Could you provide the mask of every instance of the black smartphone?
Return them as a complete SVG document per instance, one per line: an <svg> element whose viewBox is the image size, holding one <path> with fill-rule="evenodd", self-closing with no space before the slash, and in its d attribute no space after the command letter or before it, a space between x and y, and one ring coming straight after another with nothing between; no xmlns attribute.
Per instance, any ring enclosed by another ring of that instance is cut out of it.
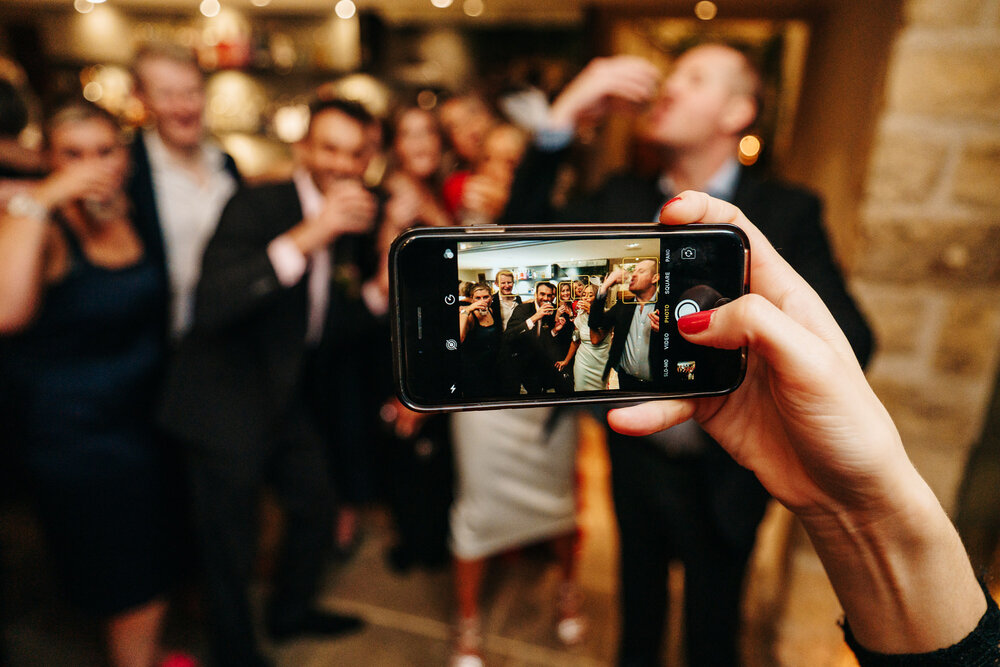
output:
<svg viewBox="0 0 1000 667"><path fill-rule="evenodd" d="M404 404L418 411L438 411L722 395L738 387L746 371L746 349L724 350L692 345L677 333L678 317L716 307L749 291L749 242L740 228L728 225L695 225L675 228L646 222L609 225L419 228L399 236L390 250L391 317L397 393Z"/></svg>

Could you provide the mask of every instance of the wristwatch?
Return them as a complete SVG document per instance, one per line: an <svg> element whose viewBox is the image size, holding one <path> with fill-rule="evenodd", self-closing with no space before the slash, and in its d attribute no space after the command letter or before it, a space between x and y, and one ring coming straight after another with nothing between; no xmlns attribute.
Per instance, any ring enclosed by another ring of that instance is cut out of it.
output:
<svg viewBox="0 0 1000 667"><path fill-rule="evenodd" d="M17 217L23 217L36 219L42 221L48 220L49 214L48 208L34 198L29 194L25 192L17 192L8 201L6 207L6 214Z"/></svg>

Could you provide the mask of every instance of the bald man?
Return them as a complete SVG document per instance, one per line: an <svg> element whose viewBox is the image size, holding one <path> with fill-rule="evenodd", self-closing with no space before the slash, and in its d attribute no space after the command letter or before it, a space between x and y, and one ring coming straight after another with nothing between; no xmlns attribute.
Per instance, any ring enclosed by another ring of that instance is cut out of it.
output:
<svg viewBox="0 0 1000 667"><path fill-rule="evenodd" d="M760 112L761 78L742 52L722 44L705 44L682 53L665 79L650 62L627 56L594 60L561 92L518 173L503 221L612 222L654 221L666 200L687 189L701 190L736 204L755 222L793 267L810 282L837 318L863 363L873 346L870 331L845 288L839 269L833 261L822 225L820 201L809 192L755 176L737 162L738 143ZM738 466L691 421L647 438L626 437L608 430L614 504L620 532L622 626L618 664L631 666L661 665L668 562L681 560L685 570L685 643L688 667L723 667L740 664L737 647L742 581L768 497L751 472ZM663 171L647 176L629 172L615 174L592 196L575 201L560 211L548 206L557 168L565 160L578 120L605 112L612 100L650 106L639 122L640 139L663 156Z"/></svg>

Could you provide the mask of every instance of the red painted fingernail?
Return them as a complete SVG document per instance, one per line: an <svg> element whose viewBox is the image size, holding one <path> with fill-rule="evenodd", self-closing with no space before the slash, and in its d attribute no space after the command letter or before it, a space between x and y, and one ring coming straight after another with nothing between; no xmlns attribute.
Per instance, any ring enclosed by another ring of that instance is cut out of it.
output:
<svg viewBox="0 0 1000 667"><path fill-rule="evenodd" d="M681 333L686 334L696 334L704 331L710 324L713 315L715 310L706 310L681 317L678 321L678 328Z"/></svg>
<svg viewBox="0 0 1000 667"><path fill-rule="evenodd" d="M662 215L663 211L664 211L672 204L680 200L682 198L679 196L675 196L666 202L661 209L660 214Z"/></svg>

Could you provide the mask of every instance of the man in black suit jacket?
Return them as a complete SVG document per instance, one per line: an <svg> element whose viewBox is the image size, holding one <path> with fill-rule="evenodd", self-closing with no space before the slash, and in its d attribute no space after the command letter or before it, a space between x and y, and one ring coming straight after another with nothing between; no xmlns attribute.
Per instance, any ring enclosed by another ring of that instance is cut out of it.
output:
<svg viewBox="0 0 1000 667"><path fill-rule="evenodd" d="M870 330L855 305L832 258L822 224L820 200L805 190L757 177L736 162L739 139L759 112L760 78L747 58L733 48L702 44L679 57L670 76L659 86L659 72L649 63L632 56L595 60L568 86L551 107L548 125L538 133L536 149L529 151L517 175L504 221L613 222L654 221L667 199L686 189L702 190L738 205L796 270L812 285L837 319L863 365L873 348ZM738 665L737 641L743 576L768 497L752 473L740 467L692 421L647 438L626 437L608 430L614 500L621 540L621 579L622 628L618 664L643 667L660 664L667 597L665 585L669 560L681 560L685 568L685 641L688 667ZM607 107L609 99L653 104L642 125L643 137L665 152L668 166L661 174L647 177L631 173L616 174L597 192L557 212L548 208L549 194L577 120Z"/></svg>
<svg viewBox="0 0 1000 667"><path fill-rule="evenodd" d="M152 121L152 126L138 133L132 145L132 171L128 185L129 194L138 214L136 218L139 233L149 253L162 267L168 279L165 283L170 286L171 332L175 342L188 330L202 254L224 206L242 183L233 159L207 138L204 131L205 91L204 77L192 50L173 44L149 44L141 47L132 64L137 94Z"/></svg>
<svg viewBox="0 0 1000 667"><path fill-rule="evenodd" d="M182 342L170 370L161 417L165 428L189 446L195 507L204 553L216 665L267 665L258 650L246 595L253 562L257 495L265 483L272 483L286 514L284 541L265 620L273 639L285 639L304 634L334 635L360 626L357 619L318 612L312 605L332 527L332 496L319 425L331 388L322 381L330 375L316 361L330 358L329 318L336 315L337 286L356 236L370 229L376 210L375 200L360 182L371 151L364 134L371 117L358 104L333 100L315 104L308 134L298 148L301 165L291 182L242 189L228 204L205 253L192 330Z"/></svg>
<svg viewBox="0 0 1000 667"><path fill-rule="evenodd" d="M626 303L620 299L609 309L605 309L609 289L622 280L624 273L620 268L610 272L603 282L591 307L589 319L589 327L609 333L614 332L608 360L603 375L606 382L612 368L617 372L620 389L631 391L652 391L652 370L661 367L660 357L657 353L662 350L652 333L659 330L657 303L659 275L657 260L653 259L644 259L638 262L630 277L628 287L630 292L636 296L636 303Z"/></svg>
<svg viewBox="0 0 1000 667"><path fill-rule="evenodd" d="M497 272L495 279L497 291L490 307L495 321L501 322L504 329L513 313L513 309L522 304L521 297L513 293L515 283L512 271L504 269Z"/></svg>
<svg viewBox="0 0 1000 667"><path fill-rule="evenodd" d="M534 301L516 306L504 332L504 343L516 356L517 370L520 382L528 394L542 393L549 389L570 392L573 387L571 375L556 369L555 363L564 359L572 341L572 326L568 326L569 319L562 308L557 310L553 303L556 292L555 286L547 281L536 284Z"/></svg>

